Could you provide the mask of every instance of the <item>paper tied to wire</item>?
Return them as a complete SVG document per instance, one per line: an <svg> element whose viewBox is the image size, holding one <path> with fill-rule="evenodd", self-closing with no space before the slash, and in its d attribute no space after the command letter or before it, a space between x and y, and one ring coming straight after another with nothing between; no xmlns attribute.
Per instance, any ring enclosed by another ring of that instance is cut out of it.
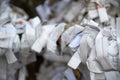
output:
<svg viewBox="0 0 120 80"><path fill-rule="evenodd" d="M57 25L52 31L47 42L47 49L52 52L55 53L57 49L57 43L56 45L57 41L62 34L66 25L66 23L61 23Z"/></svg>
<svg viewBox="0 0 120 80"><path fill-rule="evenodd" d="M43 48L47 45L47 42L51 33L54 28L55 28L56 24L49 24L51 25L46 25L42 27L42 31L41 35L33 44L31 48L33 50L39 53L41 52Z"/></svg>
<svg viewBox="0 0 120 80"><path fill-rule="evenodd" d="M82 31L83 31L84 27L81 26L76 24L77 25L74 25L69 28L65 31L63 33L61 37L61 48L62 52L63 50L66 46L67 45L69 44L76 35L77 34Z"/></svg>

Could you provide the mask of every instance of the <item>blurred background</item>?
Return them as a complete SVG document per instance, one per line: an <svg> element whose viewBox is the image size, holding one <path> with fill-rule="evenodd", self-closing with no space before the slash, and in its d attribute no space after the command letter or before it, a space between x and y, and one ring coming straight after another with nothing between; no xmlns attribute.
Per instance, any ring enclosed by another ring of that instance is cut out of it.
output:
<svg viewBox="0 0 120 80"><path fill-rule="evenodd" d="M84 18L90 19L88 16L88 11L93 9L97 9L94 6L94 4L90 4L88 3L92 0L0 0L0 24L4 23L3 22L7 23L10 22L14 24L24 24L20 21L17 22L18 18L25 20L26 22L31 19L32 19L37 16L40 18L40 22L41 22L40 26L42 25L54 23L54 24L63 22L67 23L66 31L69 27L70 27L76 24L80 24L80 23L83 19ZM39 55L35 52L32 52L30 49L30 53L34 53L34 55L32 55L26 60L30 60L26 64L23 59L25 58L20 59L20 61L19 62L12 65L11 67L11 64L9 69L10 73L6 75L8 75L12 74L10 72L14 72L15 69L15 76L13 76L6 80L90 80L88 69L85 64L81 64L81 65L85 65L74 70L68 67L67 64L67 63L74 53L75 52L68 48L68 43L66 46L63 52L62 52L60 48L61 46L61 39L60 41L61 35L60 37L57 41L57 50L56 54L54 54L46 50L46 48L43 48ZM107 8L108 14L114 17L118 16L117 11L119 11L120 7L119 6L120 0L114 0L114 2L108 2L111 1L113 0L108 0L107 4L108 3L110 3L110 5L107 5ZM8 21L7 20L9 13L14 13L9 16L9 18L12 20ZM94 20L99 23L98 17L92 20ZM19 35L21 40L22 35L21 32ZM17 53L16 55L19 60L19 56ZM2 72L0 69L0 76ZM1 61L0 61L1 63L3 62ZM8 64L7 67L9 67ZM114 10L113 12L111 11ZM5 80L7 79L2 79Z"/></svg>

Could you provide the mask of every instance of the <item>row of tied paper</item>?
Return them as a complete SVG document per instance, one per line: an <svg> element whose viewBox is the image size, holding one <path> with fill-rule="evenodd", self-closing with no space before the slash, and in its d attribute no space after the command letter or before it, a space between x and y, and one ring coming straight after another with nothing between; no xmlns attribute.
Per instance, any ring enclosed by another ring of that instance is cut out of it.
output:
<svg viewBox="0 0 120 80"><path fill-rule="evenodd" d="M73 23L76 25L70 25L69 27L67 23L59 23L61 24L51 23L43 25L42 25L40 20L38 17L31 19L28 21L21 19L17 19L17 20L12 17L9 19L15 19L10 23L6 23L10 21L10 20L2 18L1 21L2 24L0 29L1 31L0 36L1 34L1 55L5 54L7 58L8 63L13 63L18 60L14 54L15 51L15 53L19 52L21 57L20 58L23 64L27 64L30 62L35 61L34 56L28 61L27 57L30 57L28 56L32 54L36 55L32 51L39 53L41 53L45 47L47 51L51 51L47 53L49 54L45 54L44 57L49 60L61 62L68 62L68 65L74 69L76 69L81 62L86 63L87 59L88 60L87 65L92 75L99 76L98 79L101 78L101 74L104 79L104 75L106 75L101 73L105 72L107 70L111 71L112 70L119 70L119 66L117 62L119 62L118 51L119 49L116 47L119 42L119 38L116 38L116 29L115 24L116 26L115 18L116 15L119 16L119 12L116 12L116 5L115 7L115 13L110 13L112 14L108 15L105 7L103 6L101 7L98 2L94 3L92 2L89 4L99 8L95 10L88 9L88 13L87 10L83 8L84 13L82 14L86 14L86 12L87 12L89 17L84 17L84 19L82 19L80 23ZM74 11L78 7L74 7L72 12L71 8L71 13L65 20L71 18L71 14L74 15L74 16L77 15L73 13ZM99 21L95 21L94 19L99 17ZM69 58L72 54L74 56L72 57L69 62ZM57 40L60 40L59 45L57 45ZM119 27L117 27L118 33L117 33L119 36ZM11 16L6 11L7 15ZM20 37L17 35L22 34ZM71 53L75 52L75 54L74 55ZM119 25L119 22L117 22L117 25ZM59 57L59 54L63 55ZM97 63L93 61L97 61L99 63ZM118 19L116 21L119 21L119 17ZM106 26L108 27L104 28L102 28ZM94 73L99 73L97 74L92 74ZM93 78L92 79L92 80L96 78L97 77ZM110 7L108 6L110 5L106 6L106 7ZM115 72L115 74L119 74L117 73ZM67 21L69 22L73 21L71 20L72 21ZM103 54L104 52L104 55L100 55ZM104 23L106 24L101 24ZM69 47L70 49L67 48Z"/></svg>

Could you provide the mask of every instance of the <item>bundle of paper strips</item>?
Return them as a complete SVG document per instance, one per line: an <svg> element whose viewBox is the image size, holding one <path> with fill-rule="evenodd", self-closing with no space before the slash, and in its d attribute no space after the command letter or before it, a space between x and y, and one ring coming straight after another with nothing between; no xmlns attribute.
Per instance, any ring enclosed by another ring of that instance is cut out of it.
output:
<svg viewBox="0 0 120 80"><path fill-rule="evenodd" d="M16 80L16 73L19 69L18 80L25 80L26 76L30 76L26 69L26 65L36 61L36 55L40 55L43 56L44 60L39 69L38 73L36 75L37 80L114 80L119 80L120 78L120 40L120 6L119 1L115 0L76 0L78 1L70 0L64 0L56 1L53 5L49 5L51 0L46 0L44 5L40 5L36 7L36 10L41 17L36 17L29 19L25 11L17 7L12 5L12 6L5 2L0 5L0 64L1 62L0 69L0 80ZM51 14L54 17L49 18Z"/></svg>

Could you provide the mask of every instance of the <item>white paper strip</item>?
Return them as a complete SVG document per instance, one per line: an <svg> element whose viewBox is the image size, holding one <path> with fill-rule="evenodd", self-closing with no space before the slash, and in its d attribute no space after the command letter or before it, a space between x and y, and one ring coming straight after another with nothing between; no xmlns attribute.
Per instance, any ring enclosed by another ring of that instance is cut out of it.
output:
<svg viewBox="0 0 120 80"><path fill-rule="evenodd" d="M88 16L92 19L96 18L100 15L98 15L98 11L96 9L94 10L89 10L88 12Z"/></svg>
<svg viewBox="0 0 120 80"><path fill-rule="evenodd" d="M82 33L80 33L77 35L76 36L71 42L68 46L74 51L76 51L77 47L79 47L81 38L82 37Z"/></svg>
<svg viewBox="0 0 120 80"><path fill-rule="evenodd" d="M19 76L18 80L25 80L26 74L26 70L24 66L21 70L20 68Z"/></svg>
<svg viewBox="0 0 120 80"><path fill-rule="evenodd" d="M104 73L96 73L90 72L90 76L91 80L106 80L105 77ZM109 80L109 79L108 78L108 80Z"/></svg>
<svg viewBox="0 0 120 80"><path fill-rule="evenodd" d="M98 5L97 8L98 8L98 12L100 20L100 22L104 22L108 21L108 17L107 12L105 7L101 6Z"/></svg>
<svg viewBox="0 0 120 80"><path fill-rule="evenodd" d="M7 61L9 64L13 63L17 61L17 59L13 52L11 51L13 50L7 50L7 52L5 54Z"/></svg>
<svg viewBox="0 0 120 80"><path fill-rule="evenodd" d="M34 18L29 20L29 21L32 25L33 28L36 28L39 24L40 26L41 20L38 18L40 17L36 17Z"/></svg>
<svg viewBox="0 0 120 80"><path fill-rule="evenodd" d="M117 30L116 28L117 34L117 41L119 52L119 56L118 60L119 58L118 63L118 67L120 70L120 17L118 17L116 21L117 21L116 24Z"/></svg>
<svg viewBox="0 0 120 80"><path fill-rule="evenodd" d="M80 57L77 51L75 54L74 52L74 54L68 63L68 66L74 69L75 69L79 66L81 62Z"/></svg>

